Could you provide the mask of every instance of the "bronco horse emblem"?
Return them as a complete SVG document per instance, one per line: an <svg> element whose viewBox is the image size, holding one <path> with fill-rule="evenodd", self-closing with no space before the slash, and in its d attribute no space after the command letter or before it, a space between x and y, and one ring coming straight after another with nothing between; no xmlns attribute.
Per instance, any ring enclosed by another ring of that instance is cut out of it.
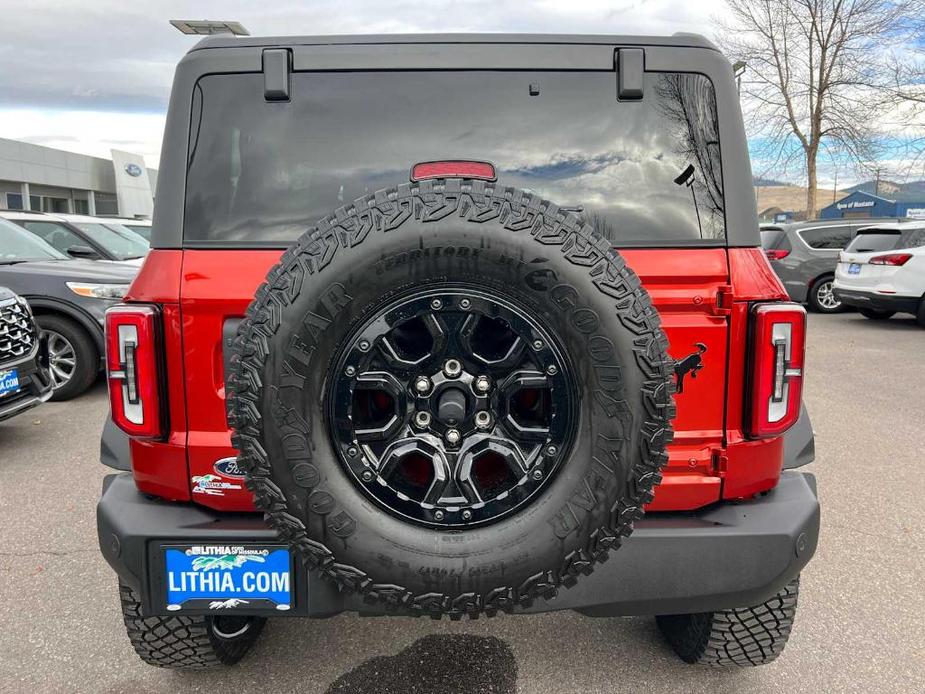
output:
<svg viewBox="0 0 925 694"><path fill-rule="evenodd" d="M684 381L685 376L689 373L692 378L696 378L696 374L703 368L702 354L706 353L707 349L705 343L694 343L698 350L675 362L674 370L674 374L676 378L676 393L683 393Z"/></svg>

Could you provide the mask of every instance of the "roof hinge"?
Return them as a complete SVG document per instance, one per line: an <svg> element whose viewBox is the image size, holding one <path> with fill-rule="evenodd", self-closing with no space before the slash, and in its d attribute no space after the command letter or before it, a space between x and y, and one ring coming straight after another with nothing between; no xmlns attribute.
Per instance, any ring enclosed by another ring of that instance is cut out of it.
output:
<svg viewBox="0 0 925 694"><path fill-rule="evenodd" d="M289 49L279 48L264 49L262 53L262 59L264 79L264 96L266 101L290 101L291 53Z"/></svg>
<svg viewBox="0 0 925 694"><path fill-rule="evenodd" d="M645 54L643 48L619 48L614 51L614 66L617 73L617 101L637 101L643 99L643 93L645 62Z"/></svg>
<svg viewBox="0 0 925 694"><path fill-rule="evenodd" d="M733 289L731 285L727 284L717 286L716 298L713 310L714 315L721 316L727 316L731 314L733 302Z"/></svg>

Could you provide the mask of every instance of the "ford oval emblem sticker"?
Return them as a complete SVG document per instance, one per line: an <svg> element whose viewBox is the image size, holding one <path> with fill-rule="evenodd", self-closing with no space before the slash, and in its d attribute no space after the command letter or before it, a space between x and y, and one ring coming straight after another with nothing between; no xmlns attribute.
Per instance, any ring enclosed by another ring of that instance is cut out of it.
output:
<svg viewBox="0 0 925 694"><path fill-rule="evenodd" d="M213 466L216 472L226 477L243 479L245 475L243 470L238 466L236 457L227 457L217 460Z"/></svg>
<svg viewBox="0 0 925 694"><path fill-rule="evenodd" d="M138 165L134 163L127 163L124 168L127 174L133 177L139 177L142 173L142 168Z"/></svg>

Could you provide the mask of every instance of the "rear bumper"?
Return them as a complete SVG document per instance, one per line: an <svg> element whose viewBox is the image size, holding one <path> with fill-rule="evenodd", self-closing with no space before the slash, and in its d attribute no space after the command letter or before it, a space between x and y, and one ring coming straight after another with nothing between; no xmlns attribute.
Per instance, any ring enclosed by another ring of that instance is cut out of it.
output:
<svg viewBox="0 0 925 694"><path fill-rule="evenodd" d="M609 561L553 600L536 602L526 613L571 609L593 616L643 615L699 612L759 604L776 593L804 567L815 551L819 529L819 509L814 476L785 470L777 487L758 499L740 503L724 503L692 513L652 513L637 523L635 532ZM130 474L108 475L96 512L101 553L120 577L141 594L145 614L166 614L160 548L163 543L277 543L276 533L256 514L217 513L200 506L159 501L138 493ZM365 604L356 596L343 594L312 572L295 572L296 606L286 616L329 616L346 611L381 615L379 607Z"/></svg>
<svg viewBox="0 0 925 694"><path fill-rule="evenodd" d="M916 314L918 310L919 298L910 296L887 295L864 291L844 289L835 287L834 292L837 298L847 305L857 308L868 309L879 311L890 311Z"/></svg>

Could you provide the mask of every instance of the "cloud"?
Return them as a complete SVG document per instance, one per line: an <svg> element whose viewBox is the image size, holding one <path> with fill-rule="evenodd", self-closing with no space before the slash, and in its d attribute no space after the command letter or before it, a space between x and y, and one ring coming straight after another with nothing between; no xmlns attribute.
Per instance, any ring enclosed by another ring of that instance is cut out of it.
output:
<svg viewBox="0 0 925 694"><path fill-rule="evenodd" d="M143 155L147 166L157 168L165 119L162 114L125 113L98 111L47 110L33 109L14 109L0 111L1 134L5 137L108 159L112 148L131 151Z"/></svg>
<svg viewBox="0 0 925 694"><path fill-rule="evenodd" d="M316 0L310 3L283 0L273 3L209 0L192 4L175 0L157 2L30 0L27 10L4 14L4 38L0 46L0 121L3 137L42 139L68 150L108 155L109 146L119 146L143 153L149 165L157 165L160 138L175 65L197 39L182 35L167 23L170 18L238 19L255 35L445 32L521 32L528 33L669 34L678 31L710 32L710 18L722 5L721 0L682 2L675 0L587 0L580 2L557 0L391 0ZM51 19L54 25L68 30L49 30ZM138 141L136 146L116 140Z"/></svg>

